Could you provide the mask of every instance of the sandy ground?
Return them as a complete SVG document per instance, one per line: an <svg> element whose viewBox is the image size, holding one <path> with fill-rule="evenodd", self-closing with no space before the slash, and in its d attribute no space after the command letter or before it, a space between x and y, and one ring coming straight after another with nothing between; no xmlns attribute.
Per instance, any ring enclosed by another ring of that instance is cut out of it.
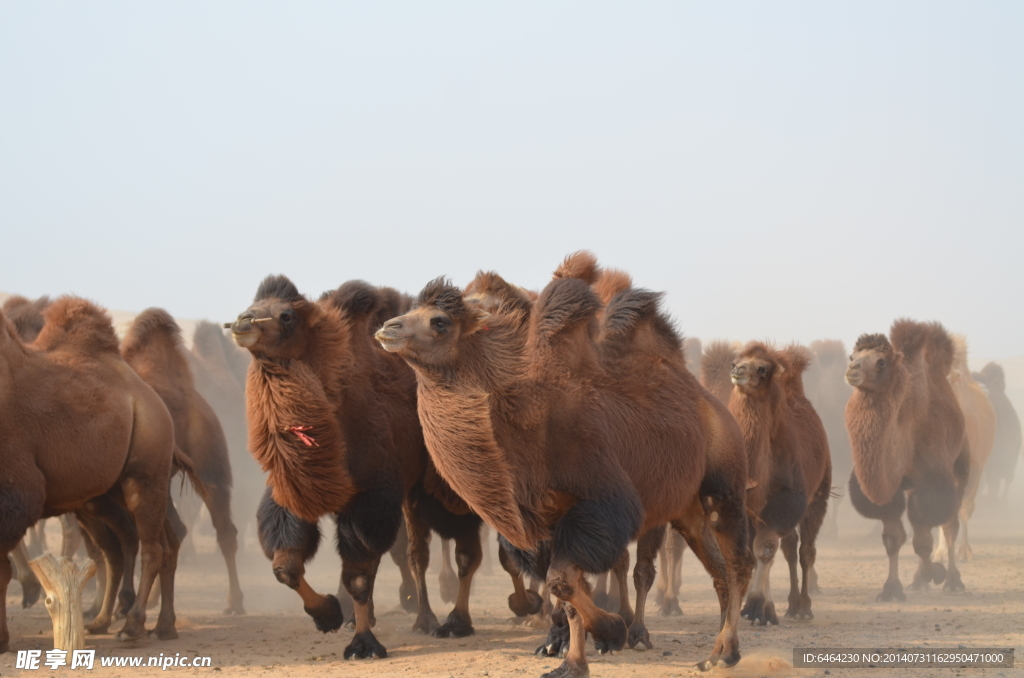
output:
<svg viewBox="0 0 1024 678"><path fill-rule="evenodd" d="M226 597L226 576L211 535L202 525L196 530L197 558L179 568L177 604L179 639L165 642L152 638L129 644L118 643L111 635L90 637L99 655L210 655L212 669L169 668L167 672L257 676L408 676L471 677L536 676L557 666L560 660L532 656L544 637L544 630L510 624L506 600L512 587L494 557L492 573L479 575L471 601L476 635L456 640L429 638L411 631L412 617L397 606L398 571L390 562L382 567L377 586L377 637L390 650L388 659L345 662L340 656L352 632L321 635L302 611L297 596L274 580L268 564L249 536L247 553L241 559L241 575L248 617L226 617L220 614ZM887 570L883 548L870 522L843 512L839 539L820 543L818 565L823 592L814 599L815 620L808 622L783 621L779 627L751 627L744 621L741 630L742 662L732 670L715 670L711 676L825 676L824 670L792 669L792 647L950 646L1015 648L1019 659L1024 645L1024 524L1003 520L992 508L980 507L973 527L975 559L961 566L966 593L910 592L904 603L875 603ZM678 676L694 674L693 665L711 649L717 618L717 604L708 578L690 552L684 556L683 617L647 617L655 650L643 652L628 650L603 658L589 651L592 676ZM20 609L20 587L13 582L7 598L13 649L51 649L52 635L49 618L40 603L28 610ZM339 562L326 538L310 570L312 583L325 593L336 589ZM1014 669L913 669L912 676L1024 676L1020 658ZM784 611L788 584L784 561L774 569L773 588L780 614ZM908 542L902 553L901 578L908 585L916 565ZM100 668L93 670L106 676L155 675L161 670ZM831 670L829 676L890 675L890 671L866 669ZM442 617L450 606L441 602L432 567L431 592L434 610ZM0 657L0 675L15 675L13 652ZM40 673L78 675L72 671L42 669ZM55 523L50 535L56 547Z"/></svg>

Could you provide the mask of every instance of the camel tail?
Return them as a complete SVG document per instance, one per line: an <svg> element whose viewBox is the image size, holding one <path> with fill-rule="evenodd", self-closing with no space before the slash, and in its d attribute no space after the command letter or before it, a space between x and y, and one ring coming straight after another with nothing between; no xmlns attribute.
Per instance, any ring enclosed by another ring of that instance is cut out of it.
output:
<svg viewBox="0 0 1024 678"><path fill-rule="evenodd" d="M207 491L195 467L194 460L175 444L172 460L172 466L182 473L182 490L184 486L186 476L190 483L200 497L205 498L207 495Z"/></svg>
<svg viewBox="0 0 1024 678"><path fill-rule="evenodd" d="M554 278L574 278L582 280L589 285L593 285L597 281L600 271L596 257L588 251L582 250L567 256L559 267L554 271Z"/></svg>
<svg viewBox="0 0 1024 678"><path fill-rule="evenodd" d="M616 295L630 289L633 284L632 278L625 272L618 269L606 269L601 272L595 283L593 283L593 287L603 305L607 306Z"/></svg>

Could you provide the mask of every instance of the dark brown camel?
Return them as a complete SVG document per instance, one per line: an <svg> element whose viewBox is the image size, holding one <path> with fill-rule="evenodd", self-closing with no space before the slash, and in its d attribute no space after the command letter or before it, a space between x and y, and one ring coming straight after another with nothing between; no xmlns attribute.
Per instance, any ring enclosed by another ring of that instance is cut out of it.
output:
<svg viewBox="0 0 1024 678"><path fill-rule="evenodd" d="M803 393L802 375L810 361L810 353L802 347L792 346L779 351L759 342L750 342L737 357L731 375L734 388L728 406L743 431L749 471L748 510L752 514L753 552L758 564L742 615L758 625L778 624L769 581L769 573L781 540L783 552L789 565L791 587L786 618L812 619L809 574L816 557L815 541L826 512L831 489L831 468L827 437L820 419ZM801 587L797 573L798 560L804 580Z"/></svg>
<svg viewBox="0 0 1024 678"><path fill-rule="evenodd" d="M199 483L194 486L209 511L217 536L217 541L227 568L229 583L228 604L224 614L245 614L235 560L237 549L237 531L231 517L232 472L225 435L215 412L195 387L180 329L174 319L164 309L150 308L135 317L120 347L123 358L161 398L167 407L174 423L176 445L190 459Z"/></svg>
<svg viewBox="0 0 1024 678"><path fill-rule="evenodd" d="M1022 444L1021 423L1016 411L1006 394L1006 386L1003 368L993 361L984 366L980 372L973 375L975 380L987 389L988 397L995 411L996 417L996 430L992 453L985 468L986 481L988 485L988 494L998 505L1006 507L1008 488L1013 479Z"/></svg>
<svg viewBox="0 0 1024 678"><path fill-rule="evenodd" d="M177 540L165 519L168 483L174 454L173 427L168 411L157 395L123 362L108 315L88 302L74 297L60 297L44 311L45 327L30 348L19 339L14 328L0 313L0 371L7 376L0 384L0 410L6 414L0 424L0 454L6 461L0 469L0 650L7 651L9 638L6 620L6 591L11 572L7 555L36 520L70 511L98 515L106 502L115 503L130 513L137 527L142 553L142 588L118 637L131 640L145 635L146 602L155 577L160 573L163 602L156 629L159 638L174 638L173 590ZM107 589L108 604L112 606L115 583Z"/></svg>
<svg viewBox="0 0 1024 678"><path fill-rule="evenodd" d="M933 526L942 526L948 544L955 543L958 530L958 513L968 477L971 462L964 418L947 377L952 366L954 350L950 336L941 325L901 319L894 322L888 338L881 334L864 334L856 341L845 378L855 389L847 405L845 418L851 444L854 469L849 482L851 504L861 515L883 521L883 540L889 559L889 576L877 600L906 600L898 571L899 550L907 538L901 517L905 509L914 531L913 547L920 560L912 588L926 588L929 582L942 583L947 591L962 591L964 587L955 562L955 549L948 549L948 568L931 560Z"/></svg>
<svg viewBox="0 0 1024 678"><path fill-rule="evenodd" d="M667 522L683 532L690 546L712 572L722 605L722 626L710 656L701 666L734 665L739 658L737 630L739 602L749 574L744 507L745 469L724 469L720 476L705 475L708 446L743 459L741 433L727 410L704 392L684 368L679 339L657 309L660 295L635 289L617 296L603 313L598 337L600 301L589 285L596 276L596 261L581 257L569 262L540 295L531 319L511 304L489 314L463 302L461 291L439 278L421 292L418 309L386 323L377 336L386 348L403 356L417 371L420 417L430 454L443 478L505 539L508 550L526 571L546 576L552 593L566 604L571 642L565 662L548 676L586 676L585 633L590 631L600 651L619 649L627 642L627 628L620 617L599 610L590 598L584 572L598 573L612 568L630 541L640 536L635 581L639 596L645 596L654 578L653 562ZM646 639L646 629L636 625L628 634L636 643ZM678 363L667 365L660 352L674 349ZM637 347L652 347L657 360ZM642 622L642 606L638 604L637 621Z"/></svg>
<svg viewBox="0 0 1024 678"><path fill-rule="evenodd" d="M311 303L283 276L269 276L261 283L254 302L231 327L235 341L253 355L246 386L250 450L268 475L268 487L257 516L260 541L278 580L296 590L320 631L336 631L344 621L337 598L316 593L304 579L304 565L316 552L320 536L317 520L326 513L336 517L337 546L342 559L342 580L355 605L355 636L344 652L344 658L385 657L387 652L373 634L372 592L380 556L392 547L404 515L409 538L409 559L416 582L419 610L414 629L444 637L473 633L468 604L471 579L480 563L479 521L431 467L416 414L415 376L401 360L379 349L372 340L371 327L388 299L375 288L358 281L351 282ZM425 574L429 558L428 541L430 528L455 541L460 583L457 603L444 625L438 623L427 598Z"/></svg>
<svg viewBox="0 0 1024 678"><path fill-rule="evenodd" d="M813 359L803 377L806 396L820 417L826 432L831 456L833 479L841 481L847 478L852 470L852 461L849 439L845 428L844 411L852 390L843 378L848 360L844 344L838 340L817 340L810 344ZM843 496L837 493L833 498L823 527L825 536L838 538L838 514ZM814 578L812 574L811 585L814 594Z"/></svg>

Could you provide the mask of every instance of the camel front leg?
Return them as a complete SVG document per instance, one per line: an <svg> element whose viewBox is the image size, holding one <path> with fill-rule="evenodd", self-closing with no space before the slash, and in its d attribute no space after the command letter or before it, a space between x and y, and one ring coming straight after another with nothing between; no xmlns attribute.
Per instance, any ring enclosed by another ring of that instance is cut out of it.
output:
<svg viewBox="0 0 1024 678"><path fill-rule="evenodd" d="M661 579L665 581L665 592L659 601L656 596L656 602L659 606L659 616L681 616L683 613L678 599L681 586L682 564L686 543L681 534L670 528L666 534L665 541L659 555L659 561L662 567L659 577L659 592L661 587Z"/></svg>
<svg viewBox="0 0 1024 678"><path fill-rule="evenodd" d="M523 574L514 563L503 544L499 542L498 558L501 566L509 575L512 581L514 592L508 596L509 609L519 618L524 618L530 615L539 613L543 605L543 600L535 590L527 589L524 580Z"/></svg>
<svg viewBox="0 0 1024 678"><path fill-rule="evenodd" d="M637 543L637 560L633 574L636 593L636 611L633 619L629 624L627 643L628 647L640 650L653 648L645 622L646 599L656 576L654 561L660 548L663 544L666 526L662 525L648 531L641 536ZM628 562L628 551L625 555Z"/></svg>
<svg viewBox="0 0 1024 678"><path fill-rule="evenodd" d="M409 549L408 528L404 526L399 529L394 545L390 549L391 558L400 571L401 579L399 590L399 597L402 608L406 612L412 613L418 611L418 598L416 581L410 568L408 555Z"/></svg>
<svg viewBox="0 0 1024 678"><path fill-rule="evenodd" d="M579 678L590 675L585 653L586 633L592 633L596 645L601 653L622 649L625 643L627 631L625 624L619 616L605 612L596 606L591 598L588 585L582 571L571 563L555 560L549 569L547 581L551 591L564 604L569 630L569 648L563 663L553 671L543 674L542 678Z"/></svg>
<svg viewBox="0 0 1024 678"><path fill-rule="evenodd" d="M457 597L458 585L458 577L452 564L451 553L451 539L446 538L442 538L440 547L441 553L441 570L438 577L441 598L443 602L449 603L455 601Z"/></svg>
<svg viewBox="0 0 1024 678"><path fill-rule="evenodd" d="M433 633L441 625L431 608L427 590L426 577L430 556L429 544L430 538L430 529L420 515L416 504L408 501L403 506L407 536L407 555L412 577L415 583L415 596L417 600L417 617L412 629L427 634Z"/></svg>
<svg viewBox="0 0 1024 678"><path fill-rule="evenodd" d="M26 609L34 605L38 600L42 590L42 586L29 566L30 555L23 538L10 553L11 557L17 569L17 578L22 588L22 608Z"/></svg>
<svg viewBox="0 0 1024 678"><path fill-rule="evenodd" d="M238 532L232 520L230 488L219 486L207 486L207 494L203 498L209 512L216 534L218 545L224 559L229 579L229 590L227 604L223 614L230 615L246 615L237 571L236 556L238 548Z"/></svg>
<svg viewBox="0 0 1024 678"><path fill-rule="evenodd" d="M86 538L87 550L94 562L104 562L105 583L97 589L97 595L102 597L95 614L90 622L84 628L90 634L106 634L113 617L117 589L124 573L124 560L120 542L102 519L87 510L78 510L77 515Z"/></svg>

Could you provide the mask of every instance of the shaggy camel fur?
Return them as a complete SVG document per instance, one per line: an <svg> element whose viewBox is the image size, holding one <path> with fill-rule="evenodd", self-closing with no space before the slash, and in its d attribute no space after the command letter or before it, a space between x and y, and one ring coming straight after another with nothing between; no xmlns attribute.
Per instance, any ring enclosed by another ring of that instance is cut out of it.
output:
<svg viewBox="0 0 1024 678"><path fill-rule="evenodd" d="M176 445L190 459L199 482L194 486L210 514L216 533L217 542L227 567L229 583L228 604L224 614L245 614L235 559L237 551L237 530L231 518L232 471L224 432L214 410L196 389L181 336L181 330L169 313L162 309L149 308L135 317L120 347L123 358L162 399L170 412L174 424Z"/></svg>
<svg viewBox="0 0 1024 678"><path fill-rule="evenodd" d="M169 414L158 396L123 362L108 315L88 302L74 297L60 297L44 311L45 327L31 347L26 346L0 313L0 371L7 376L0 383L0 408L6 415L0 423L0 454L7 462L0 466L0 653L8 649L5 599L11 572L7 555L36 520L70 511L102 520L103 506L111 502L128 511L134 520L142 548L142 588L118 637L131 640L145 635L146 603L154 580L159 572L164 599L156 628L158 638L174 637L173 589L177 540L165 519L168 483L174 454L173 427ZM113 605L112 567L108 566L107 610ZM60 411L57 419L46 412Z"/></svg>
<svg viewBox="0 0 1024 678"><path fill-rule="evenodd" d="M1016 411L1006 394L1006 385L1004 371L1000 365L990 362L980 372L973 375L975 380L985 386L996 415L996 432L992 454L985 468L985 473L989 495L993 497L998 505L1006 506L1008 488L1013 479L1022 444L1021 423Z"/></svg>
<svg viewBox="0 0 1024 678"><path fill-rule="evenodd" d="M810 353L799 345L776 350L760 342L750 342L737 357L731 376L734 387L728 407L743 431L749 472L747 507L754 519L753 552L757 562L753 584L742 615L758 625L778 624L768 577L780 542L790 570L789 608L784 616L797 619L813 619L809 591L809 575L816 556L815 541L826 511L831 489L831 467L827 437L821 421L803 392L802 375L810 361ZM801 588L797 574L797 527L799 531L799 558L803 579Z"/></svg>
<svg viewBox="0 0 1024 678"><path fill-rule="evenodd" d="M962 560L970 560L973 556L968 537L968 523L974 511L976 497L984 469L993 449L996 433L996 413L984 390L973 378L969 370L966 339L961 335L953 335L954 359L949 379L964 417L970 453L970 473L959 512L962 540L957 556ZM932 555L932 559L941 560L946 557L946 549L952 545L947 545L944 535L940 532L937 546Z"/></svg>
<svg viewBox="0 0 1024 678"><path fill-rule="evenodd" d="M344 651L344 658L385 657L386 651L373 634L372 592L380 556L391 548L404 516L408 532L410 560L417 588L419 612L413 628L440 636L463 636L473 632L468 606L470 581L480 562L479 521L430 465L416 413L415 376L401 360L382 351L372 340L370 327L388 300L375 288L355 280L313 303L304 298L285 276L269 276L260 285L254 302L231 327L235 341L253 355L246 387L250 450L268 474L268 486L257 517L260 541L278 580L296 590L320 631L338 630L343 621L337 598L316 593L304 579L304 564L316 553L320 536L317 522L324 513L335 516L343 582L355 605L355 636ZM424 578L429 558L428 541L430 528L455 540L460 586L456 605L445 624L439 624L429 605Z"/></svg>
<svg viewBox="0 0 1024 678"><path fill-rule="evenodd" d="M912 587L927 588L928 582L943 583L947 591L964 590L953 549L949 549L948 568L931 560L932 542L931 528L941 525L948 543L955 543L958 527L958 512L969 475L970 455L964 418L947 377L953 364L954 350L951 338L941 325L901 319L894 322L888 338L881 334L866 334L857 339L845 377L854 390L844 413L851 446L854 469L849 482L851 504L865 517L883 520L883 541L889 558L889 576L877 600L906 600L898 572L898 553L907 536L901 518L905 509L914 531L913 545L920 562Z"/></svg>
<svg viewBox="0 0 1024 678"><path fill-rule="evenodd" d="M820 417L826 431L831 457L833 479L847 479L852 469L852 461L849 439L845 428L844 411L852 390L843 377L847 363L847 354L843 342L836 340L817 340L809 345L814 358L804 375L803 381L807 398ZM838 538L838 512L843 496L838 494L832 498L831 509L827 512L824 533L831 538ZM812 593L814 593L814 581L812 576Z"/></svg>
<svg viewBox="0 0 1024 678"><path fill-rule="evenodd" d="M739 351L736 344L722 340L713 340L704 349L701 361L700 383L722 403L728 406L733 390L733 385L731 379L731 373Z"/></svg>
<svg viewBox="0 0 1024 678"><path fill-rule="evenodd" d="M588 630L600 651L619 649L627 642L627 628L620 617L599 610L592 602L583 572L598 573L613 568L630 540L640 538L635 582L640 602L654 580L653 562L667 522L684 533L688 543L713 575L722 607L722 626L710 655L701 667L735 664L739 658L737 630L739 603L749 572L744 508L745 468L725 468L706 474L707 457L743 460L741 433L727 410L702 390L684 367L679 338L658 309L659 294L633 289L616 296L597 322L601 304L590 285L596 278L596 262L587 254L568 260L538 298L532 317L510 303L489 314L463 302L461 290L438 278L421 292L418 309L386 323L376 336L387 349L403 356L415 370L419 386L419 412L428 448L440 474L501 536L523 569L546 578L551 591L565 604L571 641L565 662L548 676L587 676L584 641ZM635 642L649 642L642 621L642 601L628 637ZM662 356L669 351L678 357L670 364Z"/></svg>

